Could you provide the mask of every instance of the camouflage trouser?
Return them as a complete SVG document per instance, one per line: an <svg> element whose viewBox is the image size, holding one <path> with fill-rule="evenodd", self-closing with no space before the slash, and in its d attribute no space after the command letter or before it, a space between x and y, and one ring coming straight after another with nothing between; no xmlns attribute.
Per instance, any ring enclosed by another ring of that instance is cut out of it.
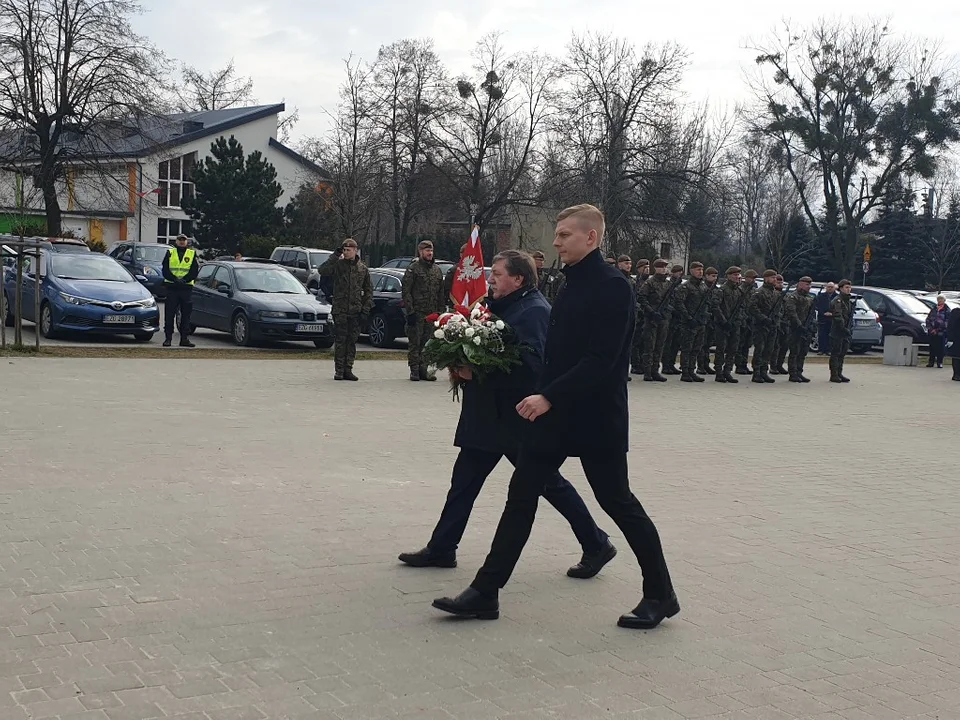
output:
<svg viewBox="0 0 960 720"><path fill-rule="evenodd" d="M645 373L652 373L659 372L666 339L669 332L669 321L665 321L658 325L646 320L643 327L643 352L642 357L643 369Z"/></svg>
<svg viewBox="0 0 960 720"><path fill-rule="evenodd" d="M716 356L715 360L716 370L719 374L723 369L723 372L730 373L733 371L740 343L741 327L740 323L731 323L727 329L718 327L716 331Z"/></svg>
<svg viewBox="0 0 960 720"><path fill-rule="evenodd" d="M359 335L359 314L339 314L333 317L335 346L334 350L335 372L339 374L352 370L356 355L356 345Z"/></svg>
<svg viewBox="0 0 960 720"><path fill-rule="evenodd" d="M842 375L845 356L849 350L850 344L850 337L847 335L837 336L831 332L830 339L831 352L830 355L830 364L831 378L835 375Z"/></svg>
<svg viewBox="0 0 960 720"><path fill-rule="evenodd" d="M432 323L427 323L422 317L418 317L417 322L413 325L407 325L406 330L407 337L409 341L408 356L408 365L412 368L421 368L423 365L421 358L421 354L424 346L431 336L435 328Z"/></svg>
<svg viewBox="0 0 960 720"><path fill-rule="evenodd" d="M676 367L677 361L677 357L681 349L682 335L682 326L680 320L674 318L670 325L665 342L662 360L664 367Z"/></svg>
<svg viewBox="0 0 960 720"><path fill-rule="evenodd" d="M681 369L684 373L691 374L695 373L697 360L704 340L705 327L701 325L692 326L692 327L684 325L678 328L681 342L681 354L680 361Z"/></svg>
<svg viewBox="0 0 960 720"><path fill-rule="evenodd" d="M644 332L643 319L642 315L637 317L631 348L631 371L635 373L640 373L644 372L643 357L644 339L645 335Z"/></svg>
<svg viewBox="0 0 960 720"><path fill-rule="evenodd" d="M805 334L797 330L792 330L788 336L789 353L788 364L788 369L791 376L803 373L805 358L809 349L809 340Z"/></svg>
<svg viewBox="0 0 960 720"><path fill-rule="evenodd" d="M770 327L755 325L752 332L753 336L754 351L752 367L754 373L765 372L769 370L776 332L775 327Z"/></svg>
<svg viewBox="0 0 960 720"><path fill-rule="evenodd" d="M697 363L699 369L704 370L710 366L710 350L716 341L716 326L712 323L705 328L704 337Z"/></svg>
<svg viewBox="0 0 960 720"><path fill-rule="evenodd" d="M747 366L748 359L750 348L753 344L753 329L749 323L741 326L735 358L735 364L737 368L742 368Z"/></svg>
<svg viewBox="0 0 960 720"><path fill-rule="evenodd" d="M787 355L789 340L789 329L777 326L773 343L773 348L771 354L771 362L773 366L777 368L782 367Z"/></svg>

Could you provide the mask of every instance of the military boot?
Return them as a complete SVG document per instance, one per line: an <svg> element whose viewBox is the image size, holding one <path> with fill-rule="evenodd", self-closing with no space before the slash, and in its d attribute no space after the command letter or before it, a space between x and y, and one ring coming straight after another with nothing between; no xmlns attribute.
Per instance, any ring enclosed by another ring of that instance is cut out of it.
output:
<svg viewBox="0 0 960 720"><path fill-rule="evenodd" d="M759 370L755 370L752 375L751 381L754 383L762 384L766 383L762 376Z"/></svg>
<svg viewBox="0 0 960 720"><path fill-rule="evenodd" d="M410 381L420 381L420 375L418 367L410 366L410 375L409 377Z"/></svg>
<svg viewBox="0 0 960 720"><path fill-rule="evenodd" d="M769 369L769 374L772 375L780 375L781 373L779 369L780 368L774 367Z"/></svg>
<svg viewBox="0 0 960 720"><path fill-rule="evenodd" d="M740 375L752 375L751 370L745 365L738 365L735 370L735 374Z"/></svg>
<svg viewBox="0 0 960 720"><path fill-rule="evenodd" d="M772 384L776 382L774 378L771 377L767 369L768 368L761 368L760 374L762 379L764 383Z"/></svg>
<svg viewBox="0 0 960 720"><path fill-rule="evenodd" d="M652 376L653 380L659 382L667 382L667 378L665 377L657 371L653 371Z"/></svg>
<svg viewBox="0 0 960 720"><path fill-rule="evenodd" d="M662 372L663 375L672 375L674 376L683 374L680 370L673 365L664 365Z"/></svg>
<svg viewBox="0 0 960 720"><path fill-rule="evenodd" d="M360 379L353 373L352 369L347 369L343 374L343 379L349 381L357 381Z"/></svg>
<svg viewBox="0 0 960 720"><path fill-rule="evenodd" d="M699 375L694 371L694 367L692 364L688 369L688 373L694 383L699 383L705 382L705 379Z"/></svg>
<svg viewBox="0 0 960 720"><path fill-rule="evenodd" d="M686 382L691 383L695 382L696 374L691 373L688 369L684 368L681 373L681 382Z"/></svg>
<svg viewBox="0 0 960 720"><path fill-rule="evenodd" d="M784 367L782 363L773 369L776 370L776 374L783 375L790 375L789 370ZM775 374L772 371L771 370L771 374Z"/></svg>
<svg viewBox="0 0 960 720"><path fill-rule="evenodd" d="M731 384L736 384L740 381L728 370L724 370L723 375L726 383Z"/></svg>
<svg viewBox="0 0 960 720"><path fill-rule="evenodd" d="M427 381L429 382L436 381L436 376L428 373L427 369L425 365L421 365L418 369L419 379L422 381Z"/></svg>
<svg viewBox="0 0 960 720"><path fill-rule="evenodd" d="M830 382L837 383L841 383L842 381L840 377L837 359L831 356L829 361L830 373Z"/></svg>
<svg viewBox="0 0 960 720"><path fill-rule="evenodd" d="M344 374L342 370L337 370L335 371L334 380L337 381L343 381L344 379Z"/></svg>
<svg viewBox="0 0 960 720"><path fill-rule="evenodd" d="M797 373L790 373L788 381L794 383L801 383L802 381Z"/></svg>
<svg viewBox="0 0 960 720"><path fill-rule="evenodd" d="M838 367L837 371L840 378L841 382L845 383L849 383L850 379L843 375L844 358L840 358L838 362Z"/></svg>
<svg viewBox="0 0 960 720"><path fill-rule="evenodd" d="M653 375L653 373L648 372L643 375L643 381L650 382L656 381Z"/></svg>
<svg viewBox="0 0 960 720"><path fill-rule="evenodd" d="M723 371L722 368L718 368L715 373L715 382L723 383L727 383L727 380Z"/></svg>

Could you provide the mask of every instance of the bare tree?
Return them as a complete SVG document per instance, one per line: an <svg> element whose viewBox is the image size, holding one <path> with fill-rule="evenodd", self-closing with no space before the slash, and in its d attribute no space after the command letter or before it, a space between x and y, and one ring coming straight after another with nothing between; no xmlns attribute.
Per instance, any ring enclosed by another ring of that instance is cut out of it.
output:
<svg viewBox="0 0 960 720"><path fill-rule="evenodd" d="M61 233L62 214L57 192L57 182L65 177L67 167L82 165L100 173L102 166L95 158L111 152L123 139L143 131L142 119L153 112L162 86L162 54L131 28L130 17L141 10L138 4L129 0L0 0L0 166L29 175L43 196L48 233Z"/></svg>
<svg viewBox="0 0 960 720"><path fill-rule="evenodd" d="M482 78L479 83L464 76L455 83L456 96L450 102L450 110L438 119L430 135L432 150L427 159L443 176L465 219L472 213L474 222L482 226L497 218L512 205L531 202L533 185L530 178L539 140L546 130L557 73L551 58L536 54L508 55L504 49L497 34L482 38L474 51L476 76Z"/></svg>
<svg viewBox="0 0 960 720"><path fill-rule="evenodd" d="M960 103L955 98L953 82L942 75L936 49L894 38L884 23L822 21L801 33L788 28L758 49L757 63L762 71L752 86L759 104L753 129L773 139L800 195L802 209L837 272L852 274L857 257L861 223L881 201L886 187L897 178L913 175L929 179L936 170L938 154L960 138ZM816 170L816 182L807 183L797 169L809 162Z"/></svg>
<svg viewBox="0 0 960 720"><path fill-rule="evenodd" d="M180 112L209 111L225 109L245 104L255 104L256 100L253 95L253 78L237 75L233 58L224 67L206 73L188 65L182 66L180 83L176 91L177 97L176 103Z"/></svg>

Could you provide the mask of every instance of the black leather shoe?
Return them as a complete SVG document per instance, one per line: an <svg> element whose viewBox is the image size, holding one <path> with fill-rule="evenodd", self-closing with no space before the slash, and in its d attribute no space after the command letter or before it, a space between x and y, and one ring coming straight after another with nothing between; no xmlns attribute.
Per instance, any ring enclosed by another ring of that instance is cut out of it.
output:
<svg viewBox="0 0 960 720"><path fill-rule="evenodd" d="M162 347L171 347L172 343L172 339L171 338L167 338L162 342Z"/></svg>
<svg viewBox="0 0 960 720"><path fill-rule="evenodd" d="M644 598L633 611L620 617L617 624L621 627L632 629L653 629L663 620L675 616L680 612L680 606L675 593L671 592L670 596L665 600L656 600Z"/></svg>
<svg viewBox="0 0 960 720"><path fill-rule="evenodd" d="M342 381L344 380L344 376L341 372L336 372L334 376L334 380L337 381Z"/></svg>
<svg viewBox="0 0 960 720"><path fill-rule="evenodd" d="M695 374L691 375L693 382L698 383L700 383L705 382L705 378Z"/></svg>
<svg viewBox="0 0 960 720"><path fill-rule="evenodd" d="M763 382L771 384L776 383L775 379L770 376L768 372L764 371L761 375Z"/></svg>
<svg viewBox="0 0 960 720"><path fill-rule="evenodd" d="M433 607L459 617L486 620L495 620L499 618L499 605L498 598L484 595L471 587L469 587L455 598L446 597L435 599L432 604Z"/></svg>
<svg viewBox="0 0 960 720"><path fill-rule="evenodd" d="M436 553L428 548L424 548L416 552L408 553L402 553L397 557L401 562L414 567L426 567L453 568L457 567L456 552L451 552Z"/></svg>
<svg viewBox="0 0 960 720"><path fill-rule="evenodd" d="M783 375L789 375L789 370L781 365L775 368L776 372L776 374Z"/></svg>
<svg viewBox="0 0 960 720"><path fill-rule="evenodd" d="M833 383L840 383L843 381L838 377L840 376L831 376L829 381Z"/></svg>
<svg viewBox="0 0 960 720"><path fill-rule="evenodd" d="M802 381L798 375L794 374L791 374L789 378L789 382L796 383L801 383Z"/></svg>
<svg viewBox="0 0 960 720"><path fill-rule="evenodd" d="M617 553L615 546L608 541L607 547L595 554L583 554L579 563L567 570L567 577L582 579L588 579L597 575L603 567L615 557Z"/></svg>
<svg viewBox="0 0 960 720"><path fill-rule="evenodd" d="M650 373L646 373L643 377L643 381L651 382L655 381L654 375Z"/></svg>
<svg viewBox="0 0 960 720"><path fill-rule="evenodd" d="M360 379L350 370L348 370L343 373L343 379L349 381L357 381Z"/></svg>
<svg viewBox="0 0 960 720"><path fill-rule="evenodd" d="M765 381L760 374L754 374L750 380L754 383L763 384L766 382Z"/></svg>
<svg viewBox="0 0 960 720"><path fill-rule="evenodd" d="M781 374L779 370L775 367L770 369L769 374L772 375L779 375Z"/></svg>
<svg viewBox="0 0 960 720"><path fill-rule="evenodd" d="M695 382L694 377L688 373L684 372L681 376L680 380L683 382L691 383Z"/></svg>
<svg viewBox="0 0 960 720"><path fill-rule="evenodd" d="M194 348L196 345L188 339L182 338L179 343L179 347Z"/></svg>

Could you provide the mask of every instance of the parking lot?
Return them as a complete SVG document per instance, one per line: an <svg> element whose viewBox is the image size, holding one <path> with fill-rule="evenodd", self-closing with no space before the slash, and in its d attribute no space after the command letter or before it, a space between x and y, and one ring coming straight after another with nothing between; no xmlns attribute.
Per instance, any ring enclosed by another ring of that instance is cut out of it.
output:
<svg viewBox="0 0 960 720"><path fill-rule="evenodd" d="M659 527L684 611L652 633L617 629L615 619L639 600L640 574L618 530L602 518L621 554L593 581L575 581L562 574L579 556L575 540L558 515L545 503L496 622L459 622L430 609L431 598L463 589L484 557L504 500L508 466L499 466L477 504L454 570L418 570L398 565L395 554L424 545L442 504L456 450L451 445L458 409L441 383L410 383L398 362L359 361L360 383L334 383L331 361L0 359L0 718L82 720L409 719L432 720L647 718L882 720L956 718L960 697L960 498L953 436L958 390L948 371L850 364L851 385L830 385L824 364L812 365L812 385L632 384L632 485ZM577 465L563 468L577 487L587 488Z"/></svg>

